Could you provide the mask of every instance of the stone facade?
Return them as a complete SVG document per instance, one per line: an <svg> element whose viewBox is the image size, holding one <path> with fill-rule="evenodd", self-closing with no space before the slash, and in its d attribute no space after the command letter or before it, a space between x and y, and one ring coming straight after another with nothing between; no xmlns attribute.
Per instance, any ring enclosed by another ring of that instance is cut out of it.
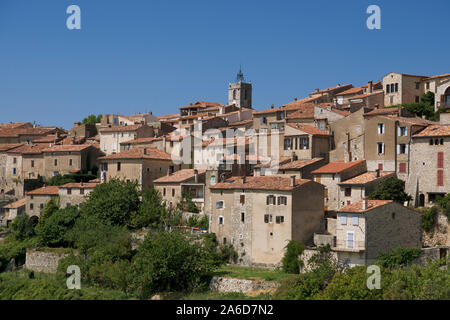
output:
<svg viewBox="0 0 450 320"><path fill-rule="evenodd" d="M69 254L59 254L54 252L50 252L27 249L26 256L25 268L36 272L51 273L56 273L58 267L59 261Z"/></svg>
<svg viewBox="0 0 450 320"><path fill-rule="evenodd" d="M279 286L278 282L265 281L261 281L241 279L222 277L213 277L210 283L210 287L209 287L211 291L226 292L235 292L248 293L254 291L259 291L272 290L278 288Z"/></svg>

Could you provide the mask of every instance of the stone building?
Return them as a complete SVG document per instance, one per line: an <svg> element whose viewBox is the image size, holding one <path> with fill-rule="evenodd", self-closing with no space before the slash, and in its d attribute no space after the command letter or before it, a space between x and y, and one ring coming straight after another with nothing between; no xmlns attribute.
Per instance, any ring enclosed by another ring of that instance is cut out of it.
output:
<svg viewBox="0 0 450 320"><path fill-rule="evenodd" d="M410 166L409 162L410 156L410 143L412 135L422 129L431 124L430 122L416 117L409 117L387 116L381 115L377 116L366 117L365 125L364 148L364 152L367 165L369 171L374 171L378 169L381 171L396 172L399 179L405 180L410 172Z"/></svg>
<svg viewBox="0 0 450 320"><path fill-rule="evenodd" d="M338 184L340 189L338 208L340 208L353 203L362 201L365 197L370 195L370 194L377 186L380 183L386 178L395 176L394 173L385 172L381 172L378 170L375 172L366 172L362 174L352 178L346 180Z"/></svg>
<svg viewBox="0 0 450 320"><path fill-rule="evenodd" d="M91 172L97 168L98 168L98 157L104 154L92 144L82 144L80 145L57 145L42 149L44 156L44 171L43 176L46 178L50 178L58 174L62 175L81 172L82 173L86 173Z"/></svg>
<svg viewBox="0 0 450 320"><path fill-rule="evenodd" d="M241 69L237 75L235 83L230 83L228 87L228 105L234 105L240 108L252 108L252 84L244 81L244 76Z"/></svg>
<svg viewBox="0 0 450 320"><path fill-rule="evenodd" d="M299 160L318 158L323 158L328 162L328 154L331 147L331 137L327 131L323 131L310 125L288 123L284 132L284 141L281 156L290 156L294 154Z"/></svg>
<svg viewBox="0 0 450 320"><path fill-rule="evenodd" d="M309 243L312 239L313 233L320 230L323 220L323 186L310 180L272 176L248 177L234 177L210 186L211 208L206 212L210 214L210 231L216 234L218 241L222 244L232 244L239 255L239 263L245 265L273 266L279 264L284 254L285 248L290 240L294 240Z"/></svg>
<svg viewBox="0 0 450 320"><path fill-rule="evenodd" d="M35 216L39 217L41 212L44 208L47 203L53 198L58 197L59 193L59 186L44 186L44 187L30 191L26 192L26 212L28 216Z"/></svg>
<svg viewBox="0 0 450 320"><path fill-rule="evenodd" d="M60 204L60 208L65 208L68 206L78 206L86 201L88 196L90 192L92 192L99 183L95 182L80 182L78 183L69 183L59 186L58 192Z"/></svg>
<svg viewBox="0 0 450 320"><path fill-rule="evenodd" d="M170 154L164 152L154 148L135 148L118 153L109 155L99 158L101 165L101 178L103 183L115 178L131 182L136 181L143 188L149 187L153 185L153 181L169 173L172 173L179 169L179 165L175 165Z"/></svg>
<svg viewBox="0 0 450 320"><path fill-rule="evenodd" d="M129 150L133 148L156 148L162 151L164 151L165 145L165 139L162 137L148 137L144 138L139 138L127 141L121 142L120 145L120 150L121 152L127 150Z"/></svg>
<svg viewBox="0 0 450 320"><path fill-rule="evenodd" d="M367 171L366 163L363 159L358 161L350 162L340 161L332 162L312 172L316 182L320 183L325 187L324 192L324 210L327 215L332 215L339 207L340 202L341 204L339 183L357 176Z"/></svg>
<svg viewBox="0 0 450 320"><path fill-rule="evenodd" d="M439 196L443 196L450 192L450 125L432 125L428 127L412 136L410 168L410 173L406 182L406 192L413 197L413 201L416 206L428 206L433 204Z"/></svg>
<svg viewBox="0 0 450 320"><path fill-rule="evenodd" d="M154 180L154 185L162 197L162 199L166 204L169 209L175 208L176 206L182 199L183 194L189 194L200 212L203 212L205 200L204 198L205 192L205 174L206 170L187 169L183 169L173 173Z"/></svg>
<svg viewBox="0 0 450 320"><path fill-rule="evenodd" d="M326 164L325 159L321 158L314 158L310 160L299 160L294 157L283 157L278 161L280 162L264 164L259 164L254 167L254 176L268 176L273 175L290 177L294 175L298 178L303 179L313 179L312 171L316 170Z"/></svg>
<svg viewBox="0 0 450 320"><path fill-rule="evenodd" d="M17 144L30 143L38 139L45 137L49 135L53 135L57 133L62 134L66 134L66 131L62 129L54 127L24 127L14 128L7 127L5 128L0 128L0 144Z"/></svg>
<svg viewBox="0 0 450 320"><path fill-rule="evenodd" d="M120 152L120 144L123 142L129 141L134 139L150 137L154 136L153 128L147 125L137 124L131 125L117 125L104 128L100 129L100 147L103 152L107 155Z"/></svg>
<svg viewBox="0 0 450 320"><path fill-rule="evenodd" d="M336 245L333 247L333 251L337 252L338 260L345 263L350 266L361 265L368 265L373 264L380 253L385 253L397 247L412 248L422 248L422 230L421 226L422 216L420 213L389 200L368 200L367 199L344 207L338 210L336 221L336 230L334 234Z"/></svg>
<svg viewBox="0 0 450 320"><path fill-rule="evenodd" d="M2 210L4 211L4 216L7 222L7 224L12 221L19 215L23 214L25 212L26 202L26 198L23 198L23 199L16 201L5 206L4 206Z"/></svg>

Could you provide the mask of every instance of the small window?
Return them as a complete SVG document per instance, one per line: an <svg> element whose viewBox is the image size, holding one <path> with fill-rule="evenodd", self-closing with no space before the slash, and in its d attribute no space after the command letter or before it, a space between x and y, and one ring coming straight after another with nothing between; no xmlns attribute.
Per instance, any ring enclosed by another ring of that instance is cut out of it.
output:
<svg viewBox="0 0 450 320"><path fill-rule="evenodd" d="M57 165L58 162L56 158L54 161L54 166L58 166Z"/></svg>
<svg viewBox="0 0 450 320"><path fill-rule="evenodd" d="M172 197L176 196L175 195L175 190L176 189L172 188Z"/></svg>
<svg viewBox="0 0 450 320"><path fill-rule="evenodd" d="M45 205L41 203L40 206L40 210L43 210L44 206Z"/></svg>
<svg viewBox="0 0 450 320"><path fill-rule="evenodd" d="M267 223L272 223L272 215L270 214L265 214L264 217L264 222Z"/></svg>
<svg viewBox="0 0 450 320"><path fill-rule="evenodd" d="M342 214L341 217L341 225L347 225L347 216L346 214Z"/></svg>
<svg viewBox="0 0 450 320"><path fill-rule="evenodd" d="M276 203L276 199L274 195L268 195L266 198L266 204L269 205L275 205Z"/></svg>
<svg viewBox="0 0 450 320"><path fill-rule="evenodd" d="M399 172L402 173L406 173L406 163L400 163L399 166Z"/></svg>
<svg viewBox="0 0 450 320"><path fill-rule="evenodd" d="M163 196L167 195L166 194L166 188L163 188Z"/></svg>
<svg viewBox="0 0 450 320"><path fill-rule="evenodd" d="M14 157L13 160L13 164L16 164L17 162L17 158Z"/></svg>
<svg viewBox="0 0 450 320"><path fill-rule="evenodd" d="M223 216L219 216L219 220L218 221L219 225L223 225L224 223L224 217Z"/></svg>
<svg viewBox="0 0 450 320"><path fill-rule="evenodd" d="M224 202L222 199L221 201L217 201L216 204L216 209L223 209L224 207Z"/></svg>
<svg viewBox="0 0 450 320"><path fill-rule="evenodd" d="M347 187L346 189L345 187L345 195L346 197L350 197L352 192L352 188L351 187Z"/></svg>
<svg viewBox="0 0 450 320"><path fill-rule="evenodd" d="M352 225L354 226L358 226L359 224L359 219L358 215L353 215L352 218Z"/></svg>
<svg viewBox="0 0 450 320"><path fill-rule="evenodd" d="M121 164L119 161L117 164L117 171L121 171Z"/></svg>
<svg viewBox="0 0 450 320"><path fill-rule="evenodd" d="M216 184L216 179L215 175L212 175L210 179L210 185L212 185L212 186Z"/></svg>
<svg viewBox="0 0 450 320"><path fill-rule="evenodd" d="M71 190L72 192L71 188L68 188L67 190L67 194L70 195L72 194Z"/></svg>
<svg viewBox="0 0 450 320"><path fill-rule="evenodd" d="M347 248L351 248L350 249L354 248L354 232L347 232Z"/></svg>
<svg viewBox="0 0 450 320"><path fill-rule="evenodd" d="M279 224L284 223L284 216L276 216L276 224Z"/></svg>
<svg viewBox="0 0 450 320"><path fill-rule="evenodd" d="M33 210L34 208L34 204L32 203L30 203L30 210Z"/></svg>
<svg viewBox="0 0 450 320"><path fill-rule="evenodd" d="M385 132L385 125L383 123L379 123L378 126L378 134L384 134Z"/></svg>
<svg viewBox="0 0 450 320"><path fill-rule="evenodd" d="M241 193L240 198L240 204L245 204L245 195L242 195Z"/></svg>
<svg viewBox="0 0 450 320"><path fill-rule="evenodd" d="M69 166L72 166L73 164L73 160L71 159L69 159Z"/></svg>
<svg viewBox="0 0 450 320"><path fill-rule="evenodd" d="M278 199L278 205L287 205L287 197L283 196L279 196Z"/></svg>
<svg viewBox="0 0 450 320"><path fill-rule="evenodd" d="M84 195L85 193L85 192L84 188L80 188L80 195Z"/></svg>
<svg viewBox="0 0 450 320"><path fill-rule="evenodd" d="M34 168L34 160L31 160L31 167Z"/></svg>
<svg viewBox="0 0 450 320"><path fill-rule="evenodd" d="M241 214L241 222L244 223L245 223L245 214L243 211Z"/></svg>

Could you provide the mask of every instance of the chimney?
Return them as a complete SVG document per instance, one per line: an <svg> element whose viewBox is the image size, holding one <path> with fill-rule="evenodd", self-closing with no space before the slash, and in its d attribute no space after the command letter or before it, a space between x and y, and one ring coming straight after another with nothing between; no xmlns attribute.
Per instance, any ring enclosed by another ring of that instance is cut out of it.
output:
<svg viewBox="0 0 450 320"><path fill-rule="evenodd" d="M241 179L241 183L244 184L246 183L246 176L242 176Z"/></svg>
<svg viewBox="0 0 450 320"><path fill-rule="evenodd" d="M83 180L81 180L80 185L83 186Z"/></svg>
<svg viewBox="0 0 450 320"><path fill-rule="evenodd" d="M368 198L366 197L364 197L362 201L362 210L367 210L368 208Z"/></svg>
<svg viewBox="0 0 450 320"><path fill-rule="evenodd" d="M292 151L291 158L291 162L293 162L297 160L297 157L295 153L293 152Z"/></svg>
<svg viewBox="0 0 450 320"><path fill-rule="evenodd" d="M376 172L376 177L379 178L380 176L380 169L377 169Z"/></svg>
<svg viewBox="0 0 450 320"><path fill-rule="evenodd" d="M296 97L295 96L294 101L297 101L299 99Z"/></svg>
<svg viewBox="0 0 450 320"><path fill-rule="evenodd" d="M315 92L318 93L319 93L319 88L316 88Z"/></svg>
<svg viewBox="0 0 450 320"><path fill-rule="evenodd" d="M147 155L147 149L145 148L143 148L143 154L146 155Z"/></svg>
<svg viewBox="0 0 450 320"><path fill-rule="evenodd" d="M274 109L274 105L272 103L271 108L272 109Z"/></svg>
<svg viewBox="0 0 450 320"><path fill-rule="evenodd" d="M375 104L374 107L375 109L379 109L379 104Z"/></svg>
<svg viewBox="0 0 450 320"><path fill-rule="evenodd" d="M373 81L368 81L368 93L372 93L373 91Z"/></svg>
<svg viewBox="0 0 450 320"><path fill-rule="evenodd" d="M194 169L194 182L197 183L198 183L198 170L196 169Z"/></svg>
<svg viewBox="0 0 450 320"><path fill-rule="evenodd" d="M296 176L294 175L290 177L290 186L293 187L295 186L295 182Z"/></svg>

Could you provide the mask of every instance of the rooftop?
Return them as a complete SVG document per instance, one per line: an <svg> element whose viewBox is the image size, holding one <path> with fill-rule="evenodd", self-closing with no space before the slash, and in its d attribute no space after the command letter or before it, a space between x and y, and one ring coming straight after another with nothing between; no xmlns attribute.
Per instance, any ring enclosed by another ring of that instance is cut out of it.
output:
<svg viewBox="0 0 450 320"><path fill-rule="evenodd" d="M300 169L307 166L323 160L325 160L322 158L313 158L315 159L307 160L298 160L289 162L279 165L279 170L293 170Z"/></svg>
<svg viewBox="0 0 450 320"><path fill-rule="evenodd" d="M287 177L271 176L260 176L256 177L245 177L245 183L242 182L242 177L232 177L222 182L210 187L210 189L238 189L261 190L269 190L290 191L295 189L307 183L312 182L311 180L303 179L295 179L295 186L290 186L291 178Z"/></svg>
<svg viewBox="0 0 450 320"><path fill-rule="evenodd" d="M413 138L426 137L435 137L450 136L450 125L432 125L425 128L425 129L418 133L414 135L413 134Z"/></svg>
<svg viewBox="0 0 450 320"><path fill-rule="evenodd" d="M100 128L100 132L122 132L135 131L144 126L141 124L133 124L135 125L119 126L113 126L101 129Z"/></svg>
<svg viewBox="0 0 450 320"><path fill-rule="evenodd" d="M119 153L109 155L99 158L99 160L113 160L118 159L116 160L123 159L142 159L165 160L172 160L172 156L169 154L159 150L155 148L134 148L132 149L123 151Z"/></svg>
<svg viewBox="0 0 450 320"><path fill-rule="evenodd" d="M81 182L79 183L68 183L60 186L60 188L70 188L87 189L93 189L100 183L94 182L85 182L81 183Z"/></svg>
<svg viewBox="0 0 450 320"><path fill-rule="evenodd" d="M22 199L17 201L9 204L3 207L6 209L17 209L26 205L26 198L24 198Z"/></svg>
<svg viewBox="0 0 450 320"><path fill-rule="evenodd" d="M351 204L341 208L342 209L337 210L337 212L350 213L363 213L385 205L394 202L391 200L367 200L367 208L363 210L363 201L358 202L354 203Z"/></svg>
<svg viewBox="0 0 450 320"><path fill-rule="evenodd" d="M380 172L379 176L377 178L377 172L367 172L352 178L339 183L339 185L363 185L370 182L374 181L378 179L385 178L385 177L394 175L394 173L390 172Z"/></svg>
<svg viewBox="0 0 450 320"><path fill-rule="evenodd" d="M92 144L83 144L75 145L77 144L73 145L54 145L54 146L43 149L44 152L70 152L68 151L74 152L81 151L92 146Z"/></svg>
<svg viewBox="0 0 450 320"><path fill-rule="evenodd" d="M161 137L148 137L144 138L139 138L127 141L122 142L119 144L136 144L147 143L151 143L157 141L161 141L164 139Z"/></svg>
<svg viewBox="0 0 450 320"><path fill-rule="evenodd" d="M308 134L314 135L317 136L329 136L329 134L327 131L323 131L313 126L305 124L298 124L300 123L295 124L291 123L287 123L288 126L302 131ZM287 136L289 135L284 135Z"/></svg>
<svg viewBox="0 0 450 320"><path fill-rule="evenodd" d="M183 170L175 171L173 174L164 176L155 180L154 179L154 183L180 183L194 178L194 169L181 169ZM198 170L198 174L201 175L205 174L206 170Z"/></svg>
<svg viewBox="0 0 450 320"><path fill-rule="evenodd" d="M345 162L342 160L340 161L332 162L312 172L314 174L338 173L341 173L354 167L365 162L365 160L356 161L350 162Z"/></svg>
<svg viewBox="0 0 450 320"><path fill-rule="evenodd" d="M26 193L28 195L58 195L59 186L44 186L44 187L33 190Z"/></svg>

